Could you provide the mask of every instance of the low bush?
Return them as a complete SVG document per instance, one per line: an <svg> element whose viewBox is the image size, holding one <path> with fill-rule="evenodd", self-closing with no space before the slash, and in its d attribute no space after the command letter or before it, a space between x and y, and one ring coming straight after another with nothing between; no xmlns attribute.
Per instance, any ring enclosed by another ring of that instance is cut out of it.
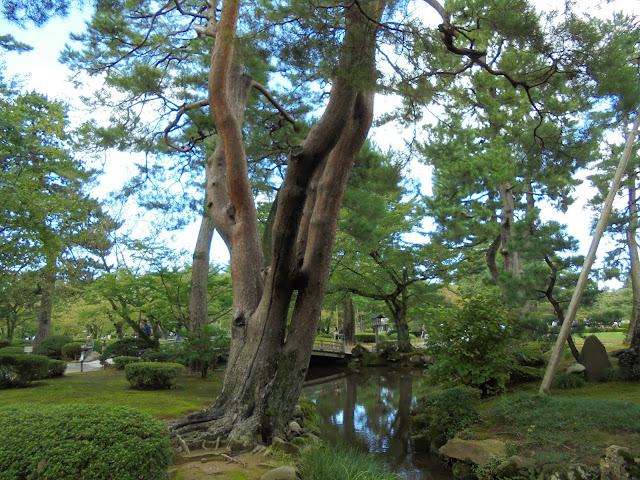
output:
<svg viewBox="0 0 640 480"><path fill-rule="evenodd" d="M376 338L375 333L371 333L365 332L363 333L359 333L355 334L355 339L356 343L375 343Z"/></svg>
<svg viewBox="0 0 640 480"><path fill-rule="evenodd" d="M113 358L113 363L114 367L118 370L125 370L126 365L133 363L141 362L143 361L139 357L127 356L119 356Z"/></svg>
<svg viewBox="0 0 640 480"><path fill-rule="evenodd" d="M537 367L537 368L545 366L549 356L546 352L548 351L547 345L541 342L529 342L519 346L514 353L515 360L519 365L531 367Z"/></svg>
<svg viewBox="0 0 640 480"><path fill-rule="evenodd" d="M62 359L63 355L62 350L63 346L72 342L72 338L66 335L49 335L41 340L34 349L33 353L46 356L50 358L58 359Z"/></svg>
<svg viewBox="0 0 640 480"><path fill-rule="evenodd" d="M67 363L62 360L49 359L48 369L47 373L46 378L50 378L59 377L63 376L65 372L67 367Z"/></svg>
<svg viewBox="0 0 640 480"><path fill-rule="evenodd" d="M353 450L322 445L313 448L303 456L298 467L302 477L306 480L333 480L337 479L346 480L397 480L401 478L393 473L386 471L385 467L372 455L357 452Z"/></svg>
<svg viewBox="0 0 640 480"><path fill-rule="evenodd" d="M628 381L636 381L640 380L640 349L635 349L629 348L618 354L618 364L621 378Z"/></svg>
<svg viewBox="0 0 640 480"><path fill-rule="evenodd" d="M128 356L139 357L146 351L150 350L148 342L140 338L126 338L117 341L107 346L102 353L100 360L103 364L108 358L113 358L119 356Z"/></svg>
<svg viewBox="0 0 640 480"><path fill-rule="evenodd" d="M478 411L480 405L481 391L470 387L460 386L441 390L433 390L417 400L416 406L411 410L411 430L413 435L425 436L438 447L445 444L447 440L451 439L461 430L476 422L479 416Z"/></svg>
<svg viewBox="0 0 640 480"><path fill-rule="evenodd" d="M22 354L25 352L24 351L23 347L15 346L6 346L8 347L0 348L0 354Z"/></svg>
<svg viewBox="0 0 640 480"><path fill-rule="evenodd" d="M144 413L130 408L80 404L63 405L24 404L0 408L0 429L3 433L3 439L0 443L0 480L14 479L97 480L165 480L168 476L167 469L171 460L168 431L163 423Z"/></svg>
<svg viewBox="0 0 640 480"><path fill-rule="evenodd" d="M505 390L515 363L513 352L513 333L514 317L512 308L505 304L501 291L496 288L483 288L468 296L463 297L458 304L434 312L437 317L430 326L427 345L429 352L434 358L434 364L429 369L429 379L432 384L447 387L463 385L481 389L485 396L500 394Z"/></svg>
<svg viewBox="0 0 640 480"><path fill-rule="evenodd" d="M10 341L6 340L0 340L0 349L2 349L6 347L12 346L12 343Z"/></svg>
<svg viewBox="0 0 640 480"><path fill-rule="evenodd" d="M3 354L0 354L0 388L19 387L23 387L38 379L47 377L49 366L49 359L43 356L34 354Z"/></svg>
<svg viewBox="0 0 640 480"><path fill-rule="evenodd" d="M61 351L64 358L73 359L73 360L78 359L81 353L84 343L76 342L72 342L64 345L63 346Z"/></svg>
<svg viewBox="0 0 640 480"><path fill-rule="evenodd" d="M554 378L552 384L552 388L559 389L571 389L578 388L584 386L586 382L582 375L570 373L561 373Z"/></svg>
<svg viewBox="0 0 640 480"><path fill-rule="evenodd" d="M134 389L163 389L173 387L177 378L184 372L184 366L180 364L170 363L139 362L137 363L131 363L125 366L125 376L127 380Z"/></svg>

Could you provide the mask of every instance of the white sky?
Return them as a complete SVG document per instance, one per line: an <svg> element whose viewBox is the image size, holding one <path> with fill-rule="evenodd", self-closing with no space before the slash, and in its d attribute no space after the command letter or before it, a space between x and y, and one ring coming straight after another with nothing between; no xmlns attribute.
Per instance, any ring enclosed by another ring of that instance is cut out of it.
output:
<svg viewBox="0 0 640 480"><path fill-rule="evenodd" d="M35 90L53 98L67 101L71 105L78 104L77 100L79 93L67 79L70 72L56 61L71 31L82 31L84 19L89 17L90 11L85 13L74 11L68 18L51 20L44 28L23 30L0 18L0 34L12 34L16 39L34 47L33 51L23 54L7 54L5 58L8 74L22 76L28 90ZM543 220L556 220L569 226L569 233L580 240L580 254L586 254L591 240L589 229L592 213L584 210L585 204L594 191L586 186L579 190L576 201L566 214L550 211L543 212ZM107 181L100 190L100 195L110 188L115 188L134 172L131 156L109 151L105 160ZM603 16L609 16L612 9L622 9L629 13L633 10L640 13L640 2L633 0L625 0L615 1L610 4L600 0L586 1L590 8L590 13L599 13ZM194 223L177 235L173 244L192 252L194 246L199 224ZM381 147L385 147L383 139L402 138L403 132L390 125L382 129L372 131L370 137ZM212 260L225 264L228 260L228 253L219 236L212 247ZM412 174L419 178L429 188L429 167L415 163L411 165ZM558 5L559 0L538 0L538 4L543 6ZM72 109L71 115L83 115L80 111ZM601 244L599 251L602 252L606 246Z"/></svg>

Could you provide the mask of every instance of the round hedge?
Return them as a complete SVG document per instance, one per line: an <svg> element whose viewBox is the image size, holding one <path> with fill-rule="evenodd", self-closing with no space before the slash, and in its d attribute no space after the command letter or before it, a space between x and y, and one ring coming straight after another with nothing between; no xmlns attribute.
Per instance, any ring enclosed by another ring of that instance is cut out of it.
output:
<svg viewBox="0 0 640 480"><path fill-rule="evenodd" d="M0 407L0 430L3 434L0 444L0 479L101 480L165 480L168 476L167 469L170 463L169 432L164 424L147 414L131 408L82 404L62 405L25 404Z"/></svg>
<svg viewBox="0 0 640 480"><path fill-rule="evenodd" d="M63 346L72 342L73 339L69 336L65 335L50 335L45 337L38 343L34 349L34 353L56 359L62 359L63 356L62 351Z"/></svg>
<svg viewBox="0 0 640 480"><path fill-rule="evenodd" d="M133 389L165 389L174 387L177 378L184 373L184 366L180 364L172 363L142 362L130 363L125 366L125 377Z"/></svg>
<svg viewBox="0 0 640 480"><path fill-rule="evenodd" d="M35 380L48 377L49 371L50 359L41 355L31 354L20 354L0 353L0 388L19 387L23 387Z"/></svg>
<svg viewBox="0 0 640 480"><path fill-rule="evenodd" d="M23 354L24 352L24 348L19 346L6 346L8 347L0 348L0 354Z"/></svg>
<svg viewBox="0 0 640 480"><path fill-rule="evenodd" d="M81 342L71 342L66 344L62 346L61 352L64 358L75 359L79 358L82 351L82 348L85 344Z"/></svg>

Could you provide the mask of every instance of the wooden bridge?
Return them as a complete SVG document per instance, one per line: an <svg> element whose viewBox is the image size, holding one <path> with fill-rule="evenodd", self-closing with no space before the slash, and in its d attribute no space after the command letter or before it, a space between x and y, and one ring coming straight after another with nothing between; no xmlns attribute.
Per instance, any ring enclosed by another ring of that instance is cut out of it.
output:
<svg viewBox="0 0 640 480"><path fill-rule="evenodd" d="M350 358L351 354L350 348L346 348L345 344L341 341L316 340L314 343L312 353L312 357L321 357L347 360Z"/></svg>

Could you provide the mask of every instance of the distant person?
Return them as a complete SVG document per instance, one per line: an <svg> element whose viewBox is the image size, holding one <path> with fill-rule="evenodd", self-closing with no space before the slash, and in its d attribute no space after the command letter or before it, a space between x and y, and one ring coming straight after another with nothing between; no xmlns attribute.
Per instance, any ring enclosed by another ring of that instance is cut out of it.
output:
<svg viewBox="0 0 640 480"><path fill-rule="evenodd" d="M87 336L86 339L85 345L83 345L80 349L84 351L85 355L92 352L94 347L94 343L91 337L92 336Z"/></svg>
<svg viewBox="0 0 640 480"><path fill-rule="evenodd" d="M334 335L334 341L337 341L339 336L339 333L337 328L334 328L333 337Z"/></svg>
<svg viewBox="0 0 640 480"><path fill-rule="evenodd" d="M146 320L142 320L141 323L141 327L144 333L149 337L151 337L152 331L151 327L147 321Z"/></svg>

